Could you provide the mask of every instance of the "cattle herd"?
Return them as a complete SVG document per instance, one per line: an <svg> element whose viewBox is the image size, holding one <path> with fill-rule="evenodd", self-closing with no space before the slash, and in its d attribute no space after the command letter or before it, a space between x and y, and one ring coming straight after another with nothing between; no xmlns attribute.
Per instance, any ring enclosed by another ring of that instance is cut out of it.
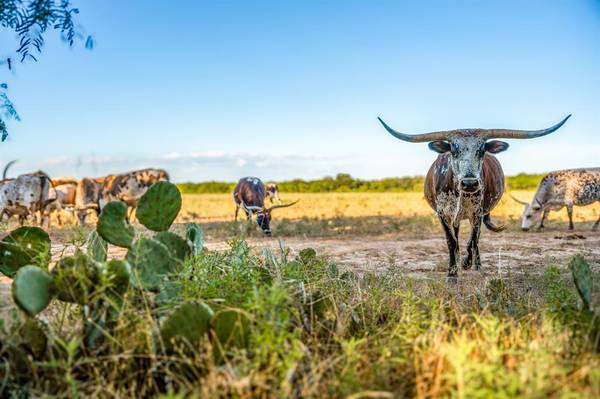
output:
<svg viewBox="0 0 600 399"><path fill-rule="evenodd" d="M550 128L532 131L501 129L461 129L412 135L398 132L379 119L384 128L393 136L401 140L414 143L429 142L429 148L439 154L427 173L425 181L425 196L428 203L436 213L445 233L449 254L448 277L452 279L457 277L459 262L464 269L481 269L481 262L478 243L482 224L494 232L502 231L505 226L498 226L491 221L490 213L499 202L504 192L504 176L500 162L492 155L507 150L510 144L495 139L529 139L541 137L555 132L569 119L570 115ZM3 219L18 216L21 225L29 218L39 219L40 225L49 227L51 213L57 213L58 224L62 224L61 211L66 210L77 216L80 223L84 225L89 211L99 214L106 203L117 200L126 202L131 217L140 198L153 183L170 180L168 173L161 169L145 169L97 178L69 179L62 178L54 179L40 171L11 178L6 177L7 171L13 161L6 166L0 186L0 215ZM522 230L528 230L536 226L542 228L549 212L567 208L570 229L574 228L572 218L573 206L588 205L600 200L600 167L551 172L543 178L531 203L512 198L525 206L522 219ZM250 221L256 214L256 223L267 236L271 234L270 222L273 209L289 207L298 201L282 205L276 184L265 184L257 177L243 177L236 185L233 194L236 221L241 208ZM471 228L466 257L460 262L458 237L461 220L469 220ZM600 217L592 227L595 231L600 223ZM268 198L271 206L265 205Z"/></svg>
<svg viewBox="0 0 600 399"><path fill-rule="evenodd" d="M169 180L169 176L167 172L161 169L144 169L126 173L96 178L83 178L79 180L68 178L51 178L45 173L41 171L21 175L13 179L6 177L8 169L14 161L5 166L3 178L0 182L0 214L3 219L18 216L21 224L25 223L28 218L33 218L35 222L39 214L39 225L49 227L52 213L56 213L59 224L62 224L61 211L65 210L78 218L81 224L85 223L89 211L99 214L106 203L117 200L125 202L129 209L128 218L135 209L140 198L153 183Z"/></svg>

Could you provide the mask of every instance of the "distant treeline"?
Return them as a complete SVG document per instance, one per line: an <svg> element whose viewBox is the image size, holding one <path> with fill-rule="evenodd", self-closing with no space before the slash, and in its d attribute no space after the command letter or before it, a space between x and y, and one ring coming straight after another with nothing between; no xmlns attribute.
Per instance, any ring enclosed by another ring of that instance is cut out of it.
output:
<svg viewBox="0 0 600 399"><path fill-rule="evenodd" d="M367 180L355 179L351 175L341 173L333 177L327 177L315 180L308 180L296 179L287 181L277 182L280 192L309 193L334 192L419 192L423 190L424 176L388 178L377 180ZM177 185L183 193L195 194L216 193L232 193L236 183L211 181L199 183L181 183ZM506 177L508 189L515 190L530 190L535 189L543 176L539 174L522 174Z"/></svg>

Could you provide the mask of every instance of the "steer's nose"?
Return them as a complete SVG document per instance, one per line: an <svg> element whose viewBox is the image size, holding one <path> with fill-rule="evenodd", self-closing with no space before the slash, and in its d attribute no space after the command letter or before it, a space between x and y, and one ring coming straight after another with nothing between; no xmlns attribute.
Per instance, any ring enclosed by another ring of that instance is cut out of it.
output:
<svg viewBox="0 0 600 399"><path fill-rule="evenodd" d="M461 188L463 191L470 192L474 192L478 190L479 188L479 180L476 178L463 178L460 182Z"/></svg>

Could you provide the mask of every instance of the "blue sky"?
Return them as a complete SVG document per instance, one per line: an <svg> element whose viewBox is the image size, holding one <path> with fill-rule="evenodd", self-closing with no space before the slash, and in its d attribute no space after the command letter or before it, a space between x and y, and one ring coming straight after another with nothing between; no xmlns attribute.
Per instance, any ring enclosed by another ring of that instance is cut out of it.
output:
<svg viewBox="0 0 600 399"><path fill-rule="evenodd" d="M100 175L151 166L167 168L175 181L233 180L248 174L269 179L312 178L344 172L363 178L424 174L436 155L423 144L402 143L388 135L375 119L380 115L395 129L411 133L467 127L545 128L571 112L574 116L556 134L535 140L512 140L510 149L499 156L506 174L600 165L600 2L596 1L297 1L185 1L163 2L78 0L81 24L97 41L92 52L80 45L70 49L51 34L39 62L18 65L14 72L1 71L0 80L6 82L23 121L10 123L11 138L0 146L0 164L18 158L12 174L41 169L55 176ZM0 57L8 54L17 46L13 34L0 30Z"/></svg>

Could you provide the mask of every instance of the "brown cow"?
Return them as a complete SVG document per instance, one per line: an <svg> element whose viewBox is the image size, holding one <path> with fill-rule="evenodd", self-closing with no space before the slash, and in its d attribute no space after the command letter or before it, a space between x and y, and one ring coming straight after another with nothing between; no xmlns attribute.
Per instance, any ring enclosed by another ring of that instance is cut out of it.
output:
<svg viewBox="0 0 600 399"><path fill-rule="evenodd" d="M237 220L239 209L242 208L246 214L248 220L251 220L253 213L256 212L257 216L256 222L266 235L271 235L270 223L272 210L291 206L297 203L297 201L287 204L274 205L269 208L265 207L265 200L267 193L265 186L259 178L253 177L245 177L240 179L235 188L233 194L234 200L236 204L235 216L235 220Z"/></svg>
<svg viewBox="0 0 600 399"><path fill-rule="evenodd" d="M570 115L557 124L547 129L535 131L528 131L501 129L463 129L414 135L409 135L395 131L378 118L386 130L395 137L401 140L415 143L429 142L429 148L440 154L429 170L425 183L425 195L429 204L436 212L445 232L449 254L449 265L448 278L456 279L458 272L459 249L458 238L460 221L466 219L471 223L472 229L467 249L467 256L462 263L463 269L468 269L475 265L475 270L480 270L481 264L478 243L482 221L491 230L496 232L504 229L494 225L490 218L490 212L498 203L504 192L504 176L499 161L492 155L504 151L508 148L508 143L496 140L489 140L495 138L524 139L537 138L551 133L562 127Z"/></svg>
<svg viewBox="0 0 600 399"><path fill-rule="evenodd" d="M105 179L104 177L100 178L84 178L79 181L76 188L75 209L78 218L81 225L84 225L88 214L88 210L93 210L96 214L98 216L100 212L100 207L99 203Z"/></svg>

